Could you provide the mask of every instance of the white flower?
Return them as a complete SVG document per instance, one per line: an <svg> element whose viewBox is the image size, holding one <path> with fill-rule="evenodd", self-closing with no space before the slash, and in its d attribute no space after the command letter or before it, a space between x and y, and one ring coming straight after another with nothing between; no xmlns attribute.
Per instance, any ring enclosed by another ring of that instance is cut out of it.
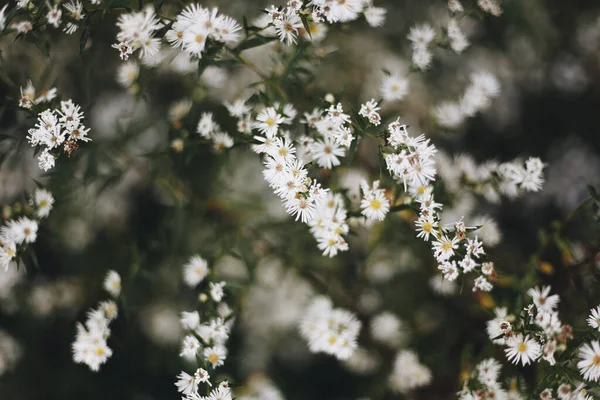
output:
<svg viewBox="0 0 600 400"><path fill-rule="evenodd" d="M119 297L121 290L121 277L117 272L113 270L109 270L104 280L103 287L111 296L115 298Z"/></svg>
<svg viewBox="0 0 600 400"><path fill-rule="evenodd" d="M434 111L434 115L439 125L447 128L454 129L461 125L464 121L465 117L459 104L455 102L445 102L440 104L436 107Z"/></svg>
<svg viewBox="0 0 600 400"><path fill-rule="evenodd" d="M418 358L416 353L410 350L403 350L397 354L393 366L392 372L389 378L389 383L392 390L396 392L405 393L417 388L427 385L432 379L431 371L425 366L419 363Z"/></svg>
<svg viewBox="0 0 600 400"><path fill-rule="evenodd" d="M387 75L383 77L380 87L380 92L382 97L384 101L392 101L401 100L405 97L408 92L408 80L397 75Z"/></svg>
<svg viewBox="0 0 600 400"><path fill-rule="evenodd" d="M551 286L546 286L541 289L537 287L529 289L527 293L530 297L531 296L536 306L540 312L545 313L549 313L553 311L557 306L560 299L559 295L556 294L548 296L551 289Z"/></svg>
<svg viewBox="0 0 600 400"><path fill-rule="evenodd" d="M5 243L14 243L18 245L26 243L34 243L37 237L38 224L37 222L26 217L20 217L19 219L7 222L6 225L0 228L0 240Z"/></svg>
<svg viewBox="0 0 600 400"><path fill-rule="evenodd" d="M181 345L181 349L180 356L186 359L191 361L195 360L197 353L201 346L199 341L192 335L185 336Z"/></svg>
<svg viewBox="0 0 600 400"><path fill-rule="evenodd" d="M373 318L370 325L371 336L378 341L392 346L396 346L402 343L406 336L402 321L397 316L390 312L382 312Z"/></svg>
<svg viewBox="0 0 600 400"><path fill-rule="evenodd" d="M587 320L588 325L591 327L600 331L600 306L590 310L590 314Z"/></svg>
<svg viewBox="0 0 600 400"><path fill-rule="evenodd" d="M387 12L387 10L383 8L379 7L368 6L363 12L366 20L368 24L372 27L378 27L383 25L385 20L385 16Z"/></svg>
<svg viewBox="0 0 600 400"><path fill-rule="evenodd" d="M190 396L197 393L197 389L198 383L193 375L190 375L184 372L182 372L177 376L178 380L175 384L177 386L177 390L181 393L186 396Z"/></svg>
<svg viewBox="0 0 600 400"><path fill-rule="evenodd" d="M133 85L137 79L139 74L139 64L135 61L129 61L118 66L117 76L117 80L119 84L125 88L128 88Z"/></svg>
<svg viewBox="0 0 600 400"><path fill-rule="evenodd" d="M300 332L304 339L308 341L308 345L311 352L323 352L334 355L338 358L344 360L349 358L357 347L357 337L361 327L361 323L356 318L353 314L342 309L333 309L332 305L330 300L324 297L316 297L306 311L305 315L300 324Z"/></svg>
<svg viewBox="0 0 600 400"><path fill-rule="evenodd" d="M577 364L581 374L585 380L597 382L600 378L600 345L598 341L593 341L589 344L584 344L579 350L579 358L581 359Z"/></svg>
<svg viewBox="0 0 600 400"><path fill-rule="evenodd" d="M54 202L54 198L50 192L44 189L37 189L34 194L34 203L36 207L36 213L39 218L43 218L47 217L52 209Z"/></svg>
<svg viewBox="0 0 600 400"><path fill-rule="evenodd" d="M526 336L524 338L522 334L517 334L511 337L506 340L506 344L507 348L504 350L509 360L514 364L521 362L522 365L527 365L531 362L535 362L541 355L541 348L540 344Z"/></svg>
<svg viewBox="0 0 600 400"><path fill-rule="evenodd" d="M205 360L210 363L213 368L223 365L225 360L227 356L227 350L224 346L216 345L216 346L205 348L203 354Z"/></svg>
<svg viewBox="0 0 600 400"><path fill-rule="evenodd" d="M208 275L209 271L207 262L203 258L198 255L193 255L189 260L183 267L184 282L190 287L195 288Z"/></svg>
<svg viewBox="0 0 600 400"><path fill-rule="evenodd" d="M272 107L268 107L260 112L257 116L255 126L258 130L269 138L274 137L277 133L279 125L284 122L284 117L280 114Z"/></svg>
<svg viewBox="0 0 600 400"><path fill-rule="evenodd" d="M504 345L506 340L500 336L504 334L503 325L507 327L507 308L496 308L494 311L495 315L494 319L488 321L486 329L489 337L493 342L497 344Z"/></svg>
<svg viewBox="0 0 600 400"><path fill-rule="evenodd" d="M490 358L482 361L478 364L476 368L478 373L477 377L480 382L487 387L495 388L499 385L498 380L500 373L501 368L501 364L494 359Z"/></svg>
<svg viewBox="0 0 600 400"><path fill-rule="evenodd" d="M200 317L198 312L197 311L189 312L185 312L185 311L181 313L180 322L183 328L194 330L200 325Z"/></svg>
<svg viewBox="0 0 600 400"><path fill-rule="evenodd" d="M363 193L363 198L361 202L361 212L367 219L381 221L384 219L390 208L390 204L388 200L385 196L385 189L379 189L379 181L377 180L373 182L372 187L369 187L366 181L361 182Z"/></svg>
<svg viewBox="0 0 600 400"><path fill-rule="evenodd" d="M210 282L209 284L211 297L212 297L215 302L220 302L224 296L224 292L223 287L225 286L225 282L220 282L216 283Z"/></svg>
<svg viewBox="0 0 600 400"><path fill-rule="evenodd" d="M331 169L332 167L340 165L341 163L338 157L342 157L345 155L345 151L332 137L326 137L322 140L317 140L310 145L310 150L312 155L312 159L321 167L327 169Z"/></svg>

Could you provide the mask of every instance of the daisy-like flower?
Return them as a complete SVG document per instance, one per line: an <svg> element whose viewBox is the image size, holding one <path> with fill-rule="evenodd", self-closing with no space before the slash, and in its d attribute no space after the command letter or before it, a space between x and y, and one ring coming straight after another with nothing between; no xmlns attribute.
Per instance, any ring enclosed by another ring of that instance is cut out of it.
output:
<svg viewBox="0 0 600 400"><path fill-rule="evenodd" d="M454 250L458 248L458 239L455 235L451 240L447 235L442 235L439 239L435 240L432 244L435 256L438 261L445 261L450 259L454 254Z"/></svg>
<svg viewBox="0 0 600 400"><path fill-rule="evenodd" d="M119 274L113 270L109 270L104 280L103 287L111 296L115 298L119 297L122 288L121 283L121 278Z"/></svg>
<svg viewBox="0 0 600 400"><path fill-rule="evenodd" d="M390 206L388 199L385 196L385 189L379 189L379 181L377 180L373 182L372 187L369 187L366 181L362 181L361 185L363 192L363 198L361 202L362 215L371 220L382 221L387 213L389 212Z"/></svg>
<svg viewBox="0 0 600 400"><path fill-rule="evenodd" d="M280 124L284 123L284 117L280 114L272 107L268 107L260 112L257 116L255 126L259 131L265 135L270 138L274 137L277 133Z"/></svg>
<svg viewBox="0 0 600 400"><path fill-rule="evenodd" d="M275 28L281 42L287 45L295 44L299 29L303 29L303 24L301 19L296 10L290 7L289 7L285 13L283 13L281 19L275 19L274 22Z"/></svg>
<svg viewBox="0 0 600 400"><path fill-rule="evenodd" d="M36 213L39 218L43 218L47 217L52 209L54 202L54 198L50 192L44 189L37 189L34 194L34 203L36 207Z"/></svg>
<svg viewBox="0 0 600 400"><path fill-rule="evenodd" d="M118 66L117 76L117 80L120 85L125 88L128 88L133 85L137 79L139 75L139 64L134 61L128 61Z"/></svg>
<svg viewBox="0 0 600 400"><path fill-rule="evenodd" d="M546 286L541 289L537 287L528 290L527 294L531 296L536 306L541 312L545 313L549 313L553 311L557 306L560 299L558 294L548 296L551 289L551 286Z"/></svg>
<svg viewBox="0 0 600 400"><path fill-rule="evenodd" d="M190 375L183 371L177 376L178 380L175 384L177 386L177 390L183 395L187 396L191 396L197 393L197 389L198 383L194 375Z"/></svg>
<svg viewBox="0 0 600 400"><path fill-rule="evenodd" d="M56 28L58 28L60 24L62 15L62 11L58 8L58 5L56 5L52 8L51 8L47 15L47 20L48 24L53 26Z"/></svg>
<svg viewBox="0 0 600 400"><path fill-rule="evenodd" d="M312 143L309 148L312 155L313 160L316 161L319 166L326 169L330 169L334 166L340 165L341 163L338 157L343 157L345 154L345 150L331 137L326 137L321 140L317 140Z"/></svg>
<svg viewBox="0 0 600 400"><path fill-rule="evenodd" d="M189 260L183 267L184 281L189 287L194 288L201 282L202 282L209 272L208 265L207 261L198 255L193 255Z"/></svg>
<svg viewBox="0 0 600 400"><path fill-rule="evenodd" d="M600 306L590 310L590 314L587 320L588 325L591 327L600 331Z"/></svg>
<svg viewBox="0 0 600 400"><path fill-rule="evenodd" d="M216 303L220 302L224 296L224 292L223 287L225 286L225 282L220 282L216 283L210 282L209 287L210 285L210 292L211 296Z"/></svg>
<svg viewBox="0 0 600 400"><path fill-rule="evenodd" d="M205 348L203 354L205 360L210 363L213 368L223 365L225 360L227 356L227 350L224 346L216 345L217 346L209 347Z"/></svg>
<svg viewBox="0 0 600 400"><path fill-rule="evenodd" d="M514 364L518 364L519 362L523 365L527 365L532 362L536 361L541 355L541 348L540 344L526 336L524 338L522 334L517 334L509 338L506 342L507 348L504 350L509 360ZM599 373L600 375L600 368Z"/></svg>
<svg viewBox="0 0 600 400"><path fill-rule="evenodd" d="M438 222L433 216L433 214L429 213L426 215L421 214L415 224L417 232L418 232L417 237L422 238L426 241L429 241L429 236L431 235L436 236L436 230L438 226Z"/></svg>
<svg viewBox="0 0 600 400"><path fill-rule="evenodd" d="M589 344L584 344L579 350L579 356L580 360L577 365L583 378L586 380L597 382L600 378L600 344L598 341L594 341Z"/></svg>
<svg viewBox="0 0 600 400"><path fill-rule="evenodd" d="M384 101L392 101L401 100L405 97L408 92L408 80L397 75L386 75L382 80L380 87L380 92L382 97Z"/></svg>

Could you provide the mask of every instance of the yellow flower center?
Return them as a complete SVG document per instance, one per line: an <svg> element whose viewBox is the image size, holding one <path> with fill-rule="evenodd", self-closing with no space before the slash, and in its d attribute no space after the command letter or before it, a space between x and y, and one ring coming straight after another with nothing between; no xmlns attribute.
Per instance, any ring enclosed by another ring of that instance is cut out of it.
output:
<svg viewBox="0 0 600 400"><path fill-rule="evenodd" d="M517 347L518 352L522 353L527 351L528 348L526 343L522 342Z"/></svg>
<svg viewBox="0 0 600 400"><path fill-rule="evenodd" d="M374 210L379 210L381 208L382 204L378 199L372 199L370 203L370 208L372 208Z"/></svg>
<svg viewBox="0 0 600 400"><path fill-rule="evenodd" d="M265 122L268 126L272 126L275 125L275 120L273 118L269 117L270 118L267 118Z"/></svg>
<svg viewBox="0 0 600 400"><path fill-rule="evenodd" d="M209 355L208 360L212 363L214 364L215 363L218 361L218 356L215 354L213 353Z"/></svg>
<svg viewBox="0 0 600 400"><path fill-rule="evenodd" d="M442 246L442 250L446 251L450 251L452 248L452 243L450 242L444 242Z"/></svg>
<svg viewBox="0 0 600 400"><path fill-rule="evenodd" d="M422 230L427 233L430 233L432 230L432 224L430 222L426 221L427 222L424 222L422 226Z"/></svg>

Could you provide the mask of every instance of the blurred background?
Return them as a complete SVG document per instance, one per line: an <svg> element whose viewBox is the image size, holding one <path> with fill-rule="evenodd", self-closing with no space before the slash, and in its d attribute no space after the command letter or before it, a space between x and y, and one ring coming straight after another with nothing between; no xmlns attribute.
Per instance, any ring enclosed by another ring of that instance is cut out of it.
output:
<svg viewBox="0 0 600 400"><path fill-rule="evenodd" d="M449 197L452 203L444 215L478 221L486 228L488 244L502 278L491 297L439 280L428 246L416 238L408 216L399 213L368 230L360 227L350 239L350 251L331 259L322 257L306 227L290 219L263 179L260 159L244 145L217 153L208 145L185 147L182 152L172 151L171 141L178 136L168 113L174 102L191 98L194 103L184 123L193 128L201 113L210 110L223 128L235 133L235 121L229 117L221 102L234 100L256 76L241 68L218 70L210 67L199 78L192 68L162 60L154 69L141 68L137 94L118 85L119 54L110 47L116 38L115 14L97 19L83 56L79 53L79 33L69 37L55 30L43 33L50 45L49 57L25 41L5 37L0 43L2 55L0 201L11 205L42 181L57 199L49 218L42 223L34 249L39 265L23 265L0 272L0 399L178 399L174 376L187 367L178 355L182 335L178 313L193 309L198 295L181 284L181 267L192 254L201 254L228 284L227 300L236 313L236 324L228 346L231 354L218 376L228 378L239 394L250 394L255 385L272 385L285 399L451 399L460 386L460 375L475 357L495 355L503 361L501 349L493 347L484 331L493 306L513 298L520 279L536 269L536 281L551 285L562 296L566 322L582 327L588 309L598 304L597 234L592 216L585 213L565 224L568 215L588 197L587 185L600 185L600 4L596 1L504 1L501 17L473 14L459 21L472 44L461 56L438 48L431 69L423 73L410 71L410 46L406 36L413 23L427 22L442 30L449 18L446 1L406 0L374 2L388 10L384 26L372 29L363 21L332 29L320 44L327 56L314 61L315 83L321 93L343 93L344 101L358 104L378 95L383 69L408 76L409 93L402 101L385 104L382 114L400 116L414 134L425 133L449 159L467 153L477 163L538 156L547 164L543 191L495 203L470 193ZM82 105L92 140L49 174L43 174L24 138L34 120L17 107L19 90L30 78L36 88L58 87L59 95ZM296 327L311 297L326 292L337 305L356 312L364 324L360 339L364 352L345 363L325 355L310 354ZM101 283L108 269L117 270L123 278L123 295L127 303L111 327L112 357L97 374L71 360L76 321L84 321L86 311L107 297ZM451 132L432 123L432 109L442 101L460 97L472 72L486 70L497 76L503 89L490 108ZM385 391L394 353L401 347L416 349L422 363L433 371L433 383L418 391L403 395ZM353 165L319 177L357 192L359 177L377 177L376 148L365 140L357 151ZM406 335L394 346L372 344L368 327L372 318L385 310L401 319ZM204 3L241 21L243 14L252 22L268 2L212 1ZM271 68L278 43L250 50L246 56L260 67ZM299 90L297 109L309 112ZM536 372L515 370L528 382Z"/></svg>

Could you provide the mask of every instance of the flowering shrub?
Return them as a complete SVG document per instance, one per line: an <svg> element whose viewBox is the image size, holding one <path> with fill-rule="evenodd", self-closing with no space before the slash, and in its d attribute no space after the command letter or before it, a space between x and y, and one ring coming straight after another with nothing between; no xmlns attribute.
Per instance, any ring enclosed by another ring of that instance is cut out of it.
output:
<svg viewBox="0 0 600 400"><path fill-rule="evenodd" d="M108 0L11 1L0 10L1 81L7 95L0 115L3 217L0 233L0 262L5 272L0 281L0 389L10 396L71 398L98 387L88 398L180 398L184 400L384 398L425 399L600 399L600 303L597 232L600 204L597 147L567 141L550 147L545 123L530 125L531 112L558 119L516 100L550 80L561 94L553 100L581 97L586 109L598 99L582 95L590 80L581 61L560 60L546 76L538 76L544 54L531 41L548 36L550 12L536 4L494 0L423 2L400 9L396 3L373 0L293 0L263 7L250 2L220 9L195 2ZM600 23L587 21L578 30L580 59L598 67ZM45 371L40 387L23 387L32 367ZM573 5L552 5L548 8L573 11ZM64 390L62 380L76 383Z"/></svg>

